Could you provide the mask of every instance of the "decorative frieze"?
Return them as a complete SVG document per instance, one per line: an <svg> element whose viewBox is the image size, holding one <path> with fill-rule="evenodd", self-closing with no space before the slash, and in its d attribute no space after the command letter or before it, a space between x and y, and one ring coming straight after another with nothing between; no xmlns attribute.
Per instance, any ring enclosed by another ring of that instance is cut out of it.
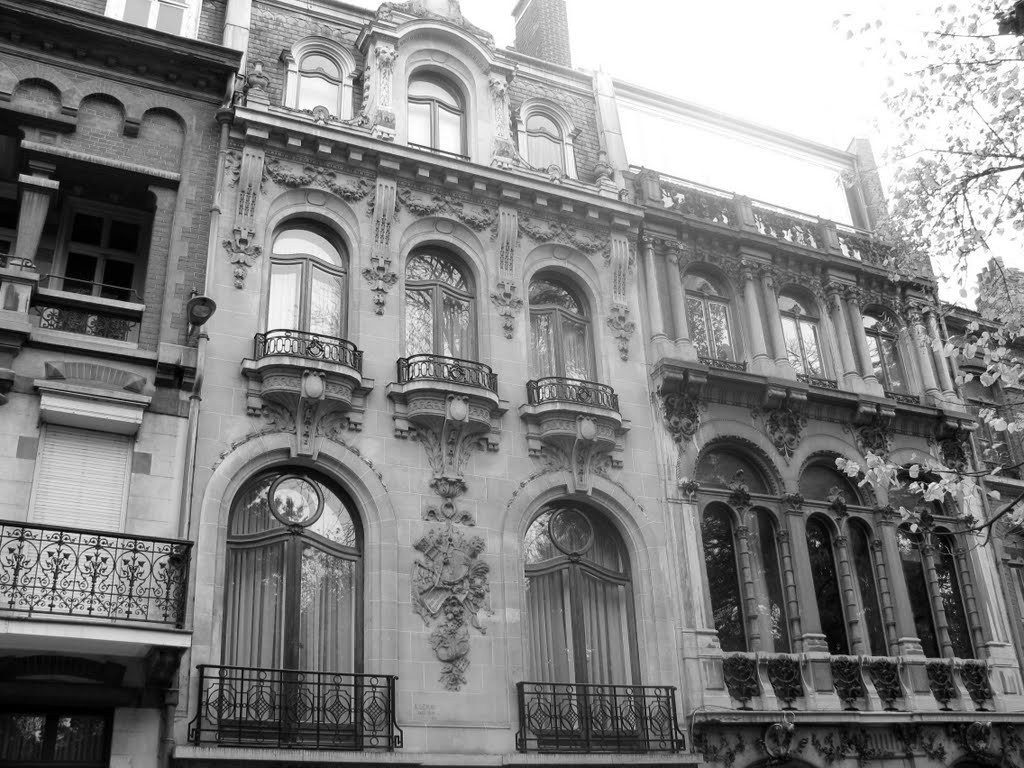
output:
<svg viewBox="0 0 1024 768"><path fill-rule="evenodd" d="M519 219L519 228L520 232L538 244L557 243L573 247L585 253L590 254L605 252L609 246L609 234L581 229L570 222L559 220L544 220L533 217L527 217Z"/></svg>
<svg viewBox="0 0 1024 768"><path fill-rule="evenodd" d="M629 308L623 305L614 305L606 322L616 341L621 361L628 361L629 355L629 344L636 327L635 323L629 319Z"/></svg>
<svg viewBox="0 0 1024 768"><path fill-rule="evenodd" d="M403 186L398 189L397 198L400 205L415 216L446 216L459 220L475 231L480 232L491 228L497 220L497 212L492 208L477 204L468 203L449 193L420 192Z"/></svg>
<svg viewBox="0 0 1024 768"><path fill-rule="evenodd" d="M319 187L329 191L348 202L355 202L363 199L374 189L373 184L365 178L357 177L346 183L339 180L336 172L309 164L295 166L277 159L270 159L265 163L263 171L264 178L279 186L287 188Z"/></svg>

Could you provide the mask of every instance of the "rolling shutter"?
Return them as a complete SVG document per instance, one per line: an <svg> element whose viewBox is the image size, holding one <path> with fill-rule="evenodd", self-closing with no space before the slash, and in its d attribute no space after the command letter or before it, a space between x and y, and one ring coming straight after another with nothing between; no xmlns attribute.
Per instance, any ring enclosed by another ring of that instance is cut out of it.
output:
<svg viewBox="0 0 1024 768"><path fill-rule="evenodd" d="M122 435L47 424L37 458L37 466L33 492L33 520L36 524L110 531L121 531L129 478L132 437Z"/></svg>

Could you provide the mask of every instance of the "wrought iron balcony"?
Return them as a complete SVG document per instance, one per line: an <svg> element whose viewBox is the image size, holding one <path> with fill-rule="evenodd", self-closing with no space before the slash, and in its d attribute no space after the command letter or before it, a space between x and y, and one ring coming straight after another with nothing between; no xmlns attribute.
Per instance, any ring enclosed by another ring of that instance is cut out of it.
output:
<svg viewBox="0 0 1024 768"><path fill-rule="evenodd" d="M189 740L196 746L206 743L227 746L336 750L359 750L378 749L390 751L402 747L403 735L395 720L395 688L397 676L323 672L211 665L198 665L199 687L198 711L189 728Z"/></svg>
<svg viewBox="0 0 1024 768"><path fill-rule="evenodd" d="M553 683L519 682L517 686L518 708L520 726L516 738L517 749L522 752L532 751L581 753L598 752L621 753L678 752L685 748L684 737L678 726L674 686L584 685Z"/></svg>
<svg viewBox="0 0 1024 768"><path fill-rule="evenodd" d="M258 360L272 356L291 356L314 360L319 360L349 367L362 373L363 353L351 342L341 338L295 330L277 329L254 335L254 359Z"/></svg>
<svg viewBox="0 0 1024 768"><path fill-rule="evenodd" d="M0 611L159 623L181 628L184 624L191 542L161 539L104 532L0 522Z"/></svg>
<svg viewBox="0 0 1024 768"><path fill-rule="evenodd" d="M618 397L610 386L590 381L558 377L547 377L542 379L527 381L528 404L533 405L555 402L578 404L608 409L618 412L619 408Z"/></svg>
<svg viewBox="0 0 1024 768"><path fill-rule="evenodd" d="M836 380L818 376L802 373L797 373L797 379L813 387L836 390L839 388Z"/></svg>
<svg viewBox="0 0 1024 768"><path fill-rule="evenodd" d="M886 389L884 393L886 397L902 404L916 405L920 405L920 399L918 395L898 392Z"/></svg>
<svg viewBox="0 0 1024 768"><path fill-rule="evenodd" d="M486 389L497 394L497 375L486 365L477 362L450 357L428 354L419 354L397 360L397 376L399 385L417 381L436 381Z"/></svg>
<svg viewBox="0 0 1024 768"><path fill-rule="evenodd" d="M718 358L714 358L709 356L699 356L698 361L712 369L740 372L744 372L748 369L746 361L736 361Z"/></svg>

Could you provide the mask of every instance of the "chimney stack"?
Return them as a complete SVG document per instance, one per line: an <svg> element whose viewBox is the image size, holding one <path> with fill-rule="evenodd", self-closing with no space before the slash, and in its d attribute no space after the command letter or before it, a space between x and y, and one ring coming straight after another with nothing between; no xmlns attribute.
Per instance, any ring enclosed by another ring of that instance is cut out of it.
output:
<svg viewBox="0 0 1024 768"><path fill-rule="evenodd" d="M566 0L519 0L512 12L516 22L515 49L523 54L566 67L571 67L571 61L566 4Z"/></svg>

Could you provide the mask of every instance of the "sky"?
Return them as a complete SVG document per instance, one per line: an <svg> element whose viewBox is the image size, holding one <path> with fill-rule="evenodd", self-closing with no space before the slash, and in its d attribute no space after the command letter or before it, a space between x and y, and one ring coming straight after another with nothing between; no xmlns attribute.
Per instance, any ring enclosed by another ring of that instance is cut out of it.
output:
<svg viewBox="0 0 1024 768"><path fill-rule="evenodd" d="M847 25L836 28L836 21L852 14L858 20L882 19L890 33L913 39L932 29L930 21L937 0L729 0L567 0L573 66L586 69L601 69L620 79L844 150L854 136L870 139L886 182L883 158L888 141L881 95L891 71L859 38L847 39ZM513 44L514 28L511 12L516 0L461 0L462 13L473 23L493 33L499 48ZM1006 264L1024 267L1024 257L1010 255ZM376 0L355 0L354 4L374 9L379 4ZM749 195L747 190L733 186L730 190ZM946 291L947 300L956 300L955 292ZM685 170L672 173L688 179Z"/></svg>

